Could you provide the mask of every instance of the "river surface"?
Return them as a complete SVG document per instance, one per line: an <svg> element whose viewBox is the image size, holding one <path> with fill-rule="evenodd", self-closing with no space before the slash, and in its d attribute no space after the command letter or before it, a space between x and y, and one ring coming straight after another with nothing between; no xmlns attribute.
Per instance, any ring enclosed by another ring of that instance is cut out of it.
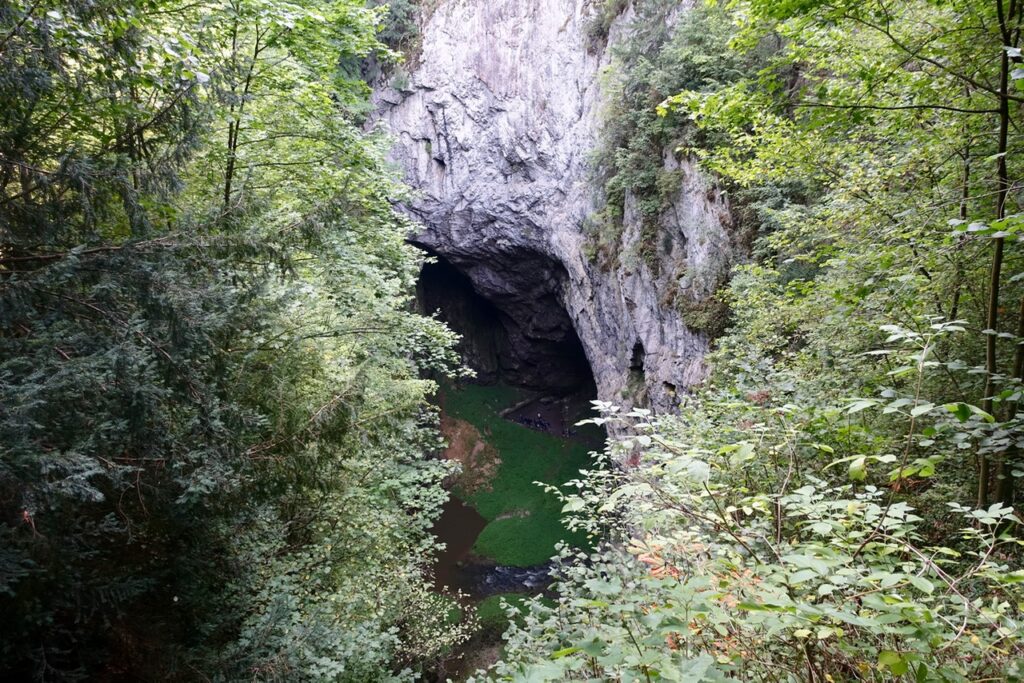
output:
<svg viewBox="0 0 1024 683"><path fill-rule="evenodd" d="M444 547L436 555L434 578L436 590L457 599L464 608L470 608L493 596L515 594L533 596L550 592L552 563L548 562L532 566L504 566L473 552L475 544L489 522L474 507L458 497L453 492L431 531ZM553 458L566 457L563 444L571 441L597 451L603 446L604 432L597 428L576 428L575 422L589 414L591 394L584 392L568 396L548 396L510 393L505 401L486 400L473 404L475 425L458 433L445 434L451 442L445 457L471 449L463 437L469 430L479 440L488 442L501 453L510 431L489 428L498 423L513 423L523 429L524 436L530 431L546 433L556 438L550 454ZM438 680L462 680L478 668L489 666L498 658L502 644L499 633L493 624L479 632L441 665ZM442 410L453 421L468 416L465 404L450 413L451 406L443 392L439 397ZM469 472L494 476L483 464ZM477 459L456 457L465 466L483 462ZM461 450L452 448L451 443L461 443ZM478 408L485 405L486 409L482 418Z"/></svg>
<svg viewBox="0 0 1024 683"><path fill-rule="evenodd" d="M472 581L467 580L465 563L478 536L488 523L476 510L453 495L444 506L442 513L435 523L433 533L439 542L444 544L445 548L438 554L434 570L435 584L438 590L449 589L453 591L459 590L472 594Z"/></svg>
<svg viewBox="0 0 1024 683"><path fill-rule="evenodd" d="M515 593L520 592L534 594L545 591L550 582L550 563L531 567L513 567L497 565L473 556L471 551L477 537L488 522L474 509L453 495L444 506L442 514L436 522L433 534L447 547L438 554L435 566L435 585L438 590L461 591L470 598L481 599L500 593Z"/></svg>

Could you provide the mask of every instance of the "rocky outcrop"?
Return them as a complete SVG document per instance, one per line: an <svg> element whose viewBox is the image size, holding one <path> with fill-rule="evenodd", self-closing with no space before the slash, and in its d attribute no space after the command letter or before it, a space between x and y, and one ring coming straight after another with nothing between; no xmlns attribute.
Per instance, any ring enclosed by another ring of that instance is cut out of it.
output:
<svg viewBox="0 0 1024 683"><path fill-rule="evenodd" d="M587 164L597 141L602 102L600 72L608 58L585 47L585 35L590 9L588 0L444 0L424 25L418 66L375 92L378 119L396 140L392 155L419 194L408 208L424 224L416 242L447 260L470 278L476 291L502 311L520 348L562 337L570 324L582 342L602 399L620 402L643 398L662 410L674 406L676 393L702 380L708 342L704 334L687 326L683 315L673 304L680 289L697 302L711 295L730 259L727 202L691 163L668 156L665 163L677 168L681 187L671 210L663 215L653 258L640 258L640 219L628 201L618 260L604 268L589 260L584 228L601 203ZM626 30L627 16L613 26L611 40Z"/></svg>

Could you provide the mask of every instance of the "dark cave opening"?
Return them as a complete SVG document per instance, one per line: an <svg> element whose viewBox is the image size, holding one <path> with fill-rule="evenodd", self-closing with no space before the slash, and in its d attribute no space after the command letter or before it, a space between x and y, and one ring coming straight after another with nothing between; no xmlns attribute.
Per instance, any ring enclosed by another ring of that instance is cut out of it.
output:
<svg viewBox="0 0 1024 683"><path fill-rule="evenodd" d="M627 381L627 390L631 392L634 396L646 398L646 352L641 341L637 339L632 350Z"/></svg>
<svg viewBox="0 0 1024 683"><path fill-rule="evenodd" d="M642 375L645 371L645 365L646 353L641 341L637 340L632 350L630 364L630 371Z"/></svg>
<svg viewBox="0 0 1024 683"><path fill-rule="evenodd" d="M585 350L566 311L554 291L531 291L518 294L513 279L505 283L500 302L493 301L479 292L468 275L443 257L433 254L433 260L424 265L418 285L418 304L422 313L430 315L437 311L440 318L462 337L458 348L465 364L477 373L477 381L485 384L502 383L554 395L584 392L596 396L596 389Z"/></svg>
<svg viewBox="0 0 1024 683"><path fill-rule="evenodd" d="M445 547L434 564L435 584L440 591L458 590L461 603L477 606L502 594L534 594L545 587L556 542L583 543L562 526L560 501L538 500L534 492L537 480L562 485L591 462L587 452L603 447L605 432L596 425L578 426L578 421L589 416L597 391L587 354L560 296L567 275L560 264L534 250L492 248L450 260L428 250L433 258L424 265L416 290L420 313L437 316L462 337L458 347L464 364L476 371L475 382L442 383L437 397L441 412L440 430L447 443L443 456L462 465L458 477L449 482L452 494L432 531ZM483 630L445 662L457 673L469 658L487 650L489 634ZM490 496L483 508L478 495ZM451 669L437 679L450 680Z"/></svg>

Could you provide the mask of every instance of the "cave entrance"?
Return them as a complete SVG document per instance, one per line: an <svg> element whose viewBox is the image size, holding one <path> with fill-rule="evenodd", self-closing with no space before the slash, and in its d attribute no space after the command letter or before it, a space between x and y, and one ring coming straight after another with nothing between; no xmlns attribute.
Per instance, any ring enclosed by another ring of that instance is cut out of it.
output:
<svg viewBox="0 0 1024 683"><path fill-rule="evenodd" d="M627 391L644 401L646 400L646 352L641 341L637 340L634 345L631 355L628 375L627 378Z"/></svg>
<svg viewBox="0 0 1024 683"><path fill-rule="evenodd" d="M447 484L452 493L432 531L446 545L434 563L435 587L484 612L512 595L533 595L548 588L551 558L559 541L589 551L591 542L585 535L566 529L561 520L561 503L555 497L538 495L537 481L561 487L591 465L590 451L602 448L605 433L595 425L577 427L577 422L591 414L591 402L597 393L588 358L560 296L566 275L560 264L534 251L491 248L485 252L449 259L437 254L423 267L416 291L420 313L438 316L462 338L458 347L465 365L476 371L476 380L457 383L442 382L437 398L441 411L440 430L447 444L442 457L462 465ZM468 657L495 633L488 634L487 627L460 652Z"/></svg>
<svg viewBox="0 0 1024 683"><path fill-rule="evenodd" d="M550 395L588 394L589 398L596 398L596 389L587 356L570 318L558 297L550 273L539 283L549 285L538 291L536 278L530 282L530 290L518 293L514 277L503 283L494 300L480 293L471 278L445 258L432 253L434 260L424 265L418 285L418 302L421 312L428 315L438 312L440 318L462 337L458 347L465 364L476 372L478 382L486 384L501 383Z"/></svg>

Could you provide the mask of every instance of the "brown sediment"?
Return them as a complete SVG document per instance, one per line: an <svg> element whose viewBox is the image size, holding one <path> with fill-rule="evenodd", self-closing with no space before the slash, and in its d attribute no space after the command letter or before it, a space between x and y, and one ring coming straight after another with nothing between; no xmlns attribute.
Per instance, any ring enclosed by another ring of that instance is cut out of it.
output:
<svg viewBox="0 0 1024 683"><path fill-rule="evenodd" d="M472 562L471 549L481 531L487 525L487 521L474 509L457 498L453 497L444 505L442 513L432 530L438 542L444 544L444 550L438 553L435 561L434 574L436 588L443 592L469 590L470 586L464 582L460 568L464 562Z"/></svg>
<svg viewBox="0 0 1024 683"><path fill-rule="evenodd" d="M468 422L444 415L441 420L440 430L448 445L444 452L444 457L449 460L458 461L462 466L462 471L456 481L456 486L462 496L470 496L479 491L490 490L492 482L497 473L501 463L500 457L496 449L488 443L476 428Z"/></svg>

